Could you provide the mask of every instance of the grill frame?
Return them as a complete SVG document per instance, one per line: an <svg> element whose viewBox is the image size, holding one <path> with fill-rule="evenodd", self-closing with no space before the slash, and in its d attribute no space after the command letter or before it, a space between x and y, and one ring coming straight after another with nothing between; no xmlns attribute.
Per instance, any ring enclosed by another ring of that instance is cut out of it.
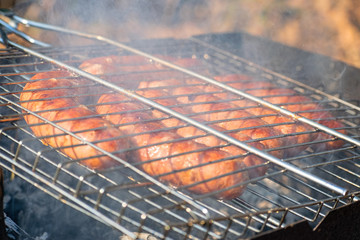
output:
<svg viewBox="0 0 360 240"><path fill-rule="evenodd" d="M299 209L310 209L314 214L314 219L308 218L306 220L314 221L319 220L318 216L324 217L325 214L321 212L324 208L332 209L336 207L339 203L345 205L355 197L359 193L353 192L350 194L343 194L346 196L341 196L337 195L333 196L330 195L326 198L310 203L296 205L284 208L274 208L257 211L253 213L243 213L235 214L230 217L219 217L215 218L206 213L206 207L215 212L215 208L202 203L202 202L187 196L178 195L176 192L174 195L183 201L179 206L184 203L188 204L196 208L190 211L198 217L202 215L203 219L198 221L185 222L182 224L172 224L173 229L187 229L191 235L194 228L204 232L204 238L209 234L213 237L220 237L211 230L212 224L223 221L228 223L222 226L229 224L237 224L245 226L244 233L251 229L255 232L262 231L268 227L276 229L282 227L287 214L290 212L295 212ZM64 197L70 201L68 204L79 210L84 212L129 235L135 237L133 233L128 231L120 225L103 214L98 209L101 205L102 197L108 194L107 189L99 189L95 191L99 193L96 201L90 198L84 200L88 200L95 206L93 207L83 202L85 201L79 197L90 192L80 192L82 185L92 175L100 176L102 173L91 173L81 176L80 180L76 186L75 197L57 186L59 173L64 170L63 165L58 165L56 169L59 169L52 181L44 182L44 179L35 179L32 184L38 185L37 181L47 184L51 188L41 187L45 191L54 191L53 196L57 198ZM20 164L15 154L13 159L1 154L3 158L8 162L0 164L9 171L15 171L9 166L14 165L24 173L15 172L20 176L24 178L28 181L33 179L25 176L27 174L34 178L32 170L37 170L36 163L31 167L26 167ZM160 183L158 184L167 191L157 195L163 195L164 198L169 198L175 191ZM159 237L165 237L168 230L166 225L164 225L164 234L162 235L150 230L149 232ZM262 221L261 226L257 228L250 225L252 221ZM19 153L24 143L19 140L17 153ZM286 82L288 79L278 75L274 76ZM258 70L258 67L250 63L248 67ZM229 234L234 233L238 238L243 235L236 235L232 229L229 229ZM267 76L275 77L267 71L266 71ZM228 227L223 227L225 234ZM143 220L145 221L149 216L146 215ZM142 199L149 201L150 197ZM149 230L145 225L143 230ZM2 131L2 136L7 131ZM238 219L244 219L243 223ZM169 196L167 192L168 190L171 194ZM142 227L140 221L138 226ZM253 205L247 208L252 209ZM271 173L275 175L278 173ZM314 209L309 208L314 207Z"/></svg>

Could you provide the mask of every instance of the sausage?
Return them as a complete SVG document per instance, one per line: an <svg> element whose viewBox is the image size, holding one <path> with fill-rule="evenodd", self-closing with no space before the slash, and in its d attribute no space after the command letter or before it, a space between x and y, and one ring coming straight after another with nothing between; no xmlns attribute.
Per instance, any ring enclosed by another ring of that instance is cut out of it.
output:
<svg viewBox="0 0 360 240"><path fill-rule="evenodd" d="M166 91L168 96L180 96L175 99L183 104L196 103L200 103L191 106L191 112L200 113L197 118L207 122L216 121L220 121L214 125L227 130L233 130L239 132L248 136L252 139L267 138L276 136L277 132L273 129L261 126L267 123L253 117L254 116L245 111L240 110L232 111L223 110L235 107L226 103L217 103L217 98L210 95L206 95L206 99L203 99L204 95L196 95L192 98L190 94L198 93L202 93L201 88L189 87L184 87L180 80L174 79L168 79L168 80L140 82L139 87L143 92L149 92L149 88L164 86L172 86L172 88L167 88ZM259 142L267 148L267 149L278 148L282 146L282 140L278 138L272 138L274 139L264 140ZM271 152L278 157L283 157L283 151L279 150ZM168 101L170 98L160 100L163 102ZM205 112L216 111L209 114ZM245 120L240 118L250 118ZM252 129L242 129L240 128L250 128ZM182 107L180 108L184 110L186 108ZM172 104L164 104L168 106ZM171 105L177 104L175 102Z"/></svg>
<svg viewBox="0 0 360 240"><path fill-rule="evenodd" d="M180 127L176 130L177 134L185 138L197 136L201 136L193 139L194 141L211 147L221 146L227 143L212 135L208 135L203 131L195 127L191 126L186 126L184 127ZM175 106L179 103L174 99L168 98L161 98L167 96L167 94L164 90L156 89L142 90L144 91L139 90L136 92L145 97L151 98L158 103L171 108L176 111L185 115L191 113L188 108L178 107ZM256 156L251 157L246 159L251 161L245 161L245 165L255 167L255 168L249 171L250 178L258 177L264 175L267 169L267 166L261 166L264 162L264 160ZM185 123L175 118L167 118L165 113L155 110L154 109L153 114L158 118L163 118L162 123L167 127L172 127L181 126ZM244 150L235 146L228 146L220 148L220 149L229 153L233 155L240 155L244 154ZM240 132L233 132L228 135L240 141L248 141L252 139L250 137ZM265 149L264 145L258 142L251 142L248 144L261 150ZM209 126L221 132L226 130L215 125L211 125ZM195 117L194 120L202 121Z"/></svg>
<svg viewBox="0 0 360 240"><path fill-rule="evenodd" d="M147 58L140 56L117 56L113 55L111 56L99 57L86 60L79 65L80 69L94 75L100 75L100 77L108 81L129 89L137 89L139 81L145 81L149 80L162 79L172 77L176 78L185 76L182 73L173 71L162 65ZM91 91L100 95L103 93L108 91L109 89L102 86L97 86L91 89ZM158 56L161 58L168 61L174 61L175 58L164 56ZM143 79L145 75L147 79Z"/></svg>
<svg viewBox="0 0 360 240"><path fill-rule="evenodd" d="M314 104L310 98L306 97L291 89L283 88L279 88L275 85L265 82L260 82L261 85L267 84L269 88L263 89L251 89L257 86L258 82L246 83L240 81L238 82L228 84L239 89L247 89L246 92L255 96L260 97L269 102L280 106L290 111L299 113L299 115L315 121L330 128L337 128L339 132L346 134L346 130L340 128L344 128L344 126L340 121L332 120L327 120L335 117L331 113L323 109L320 104ZM327 142L312 145L312 148L318 151L323 150L329 150L339 148L344 144L344 140L335 140L329 134L322 132L317 132L313 140L313 141L332 140ZM236 75L227 78L222 76L215 77L216 80L225 82L230 79L232 80L236 79Z"/></svg>
<svg viewBox="0 0 360 240"><path fill-rule="evenodd" d="M285 157L295 156L305 150L309 146L305 144L315 140L318 133L310 126L297 122L274 111L264 107L260 107L254 102L244 99L239 100L231 100L231 104L233 104L243 108L248 112L259 117L264 121L270 124L276 124L272 127L286 136L286 142L291 148L286 149L285 153ZM261 81L254 82L250 76L240 75L234 75L216 76L215 79L227 83L227 85L237 88L244 91L249 88L259 91L275 87L273 83ZM224 92L219 88L212 85L201 85L197 86L205 92L214 92L213 95L222 99L235 99L239 96L230 93ZM186 80L190 84L201 83L197 80L192 80Z"/></svg>
<svg viewBox="0 0 360 240"><path fill-rule="evenodd" d="M314 140L317 134L313 128L307 125L297 122L290 118L284 116L280 114L273 110L263 107L259 107L255 102L245 99L236 100L240 97L233 94L221 91L221 89L217 87L210 85L201 85L197 88L202 89L202 92L209 92L209 94L213 95L221 99L229 99L229 103L245 109L245 110L253 115L258 116L262 120L269 124L272 124L274 129L286 136L286 142L289 147L285 152L285 157L295 156L304 151L308 147L305 143L309 143ZM255 86L262 88L271 86L267 82L263 82ZM194 83L195 79L190 81ZM199 90L198 93L202 93Z"/></svg>
<svg viewBox="0 0 360 240"><path fill-rule="evenodd" d="M80 86L84 84L84 80L67 78L73 76L69 72L62 70L40 73L33 76L30 82L26 84L20 96L21 105L28 110L36 113L47 120L55 123L59 126L73 133L77 136L86 141L91 142L105 151L115 153L120 149L128 148L128 141L120 137L124 134L109 122L99 117L95 117L96 113L92 111L85 106L80 104L81 100L79 96L86 92L85 88ZM66 155L75 160L81 160L81 163L91 168L98 169L109 167L117 163L116 161L90 146L82 143L83 142L57 128L49 124L45 123L39 118L31 114L27 114L23 117L35 135L39 137L44 144L57 148ZM120 157L125 157L124 154L116 154Z"/></svg>
<svg viewBox="0 0 360 240"><path fill-rule="evenodd" d="M82 70L95 75L102 75L111 73L128 72L150 71L162 69L165 69L166 67L150 59L140 56L134 55L122 56L110 55L112 56L99 57L86 60L82 62L78 67ZM167 61L174 61L176 58L165 56L161 56L159 57Z"/></svg>
<svg viewBox="0 0 360 240"><path fill-rule="evenodd" d="M184 140L174 131L161 130L165 126L159 121L148 121L154 118L151 113L144 111L141 104L129 101L128 97L118 94L104 94L99 99L96 109L97 112L104 115L106 119L116 125L119 125L119 129L128 134L133 134L132 140L134 145L139 147L134 156L134 161L140 161L142 169L147 173L171 184L178 187L186 187L188 190L198 194L207 194L215 192L218 198L230 199L239 196L243 191L245 187L241 183L249 179L248 173L243 170L246 166L243 162L251 161L251 156L241 157L235 159L231 159L231 155L224 151L217 149L208 149L203 145L190 140Z"/></svg>
<svg viewBox="0 0 360 240"><path fill-rule="evenodd" d="M239 74L228 74L230 75L219 76L215 76L214 79L224 82L228 85L241 90L258 97L263 97L263 99L270 102L270 103L277 104L286 109L293 112L298 112L299 115L315 121L330 128L337 129L341 133L346 134L346 130L340 128L344 128L344 126L340 121L332 120L327 120L335 117L331 113L323 109L320 104L314 104L312 100L305 96L299 95L299 93L293 90L285 88L280 88L272 83L264 81L252 81L253 77ZM312 144L311 147L318 151L323 150L329 150L339 148L345 143L341 140L334 140L334 138L323 132L315 132L301 135L299 143L306 143L308 138L309 141L316 141L331 140L324 143L316 144ZM296 123L296 126L293 126L294 132L306 132L316 131L313 128L304 124ZM263 108L254 108L253 107L245 110L255 115L265 114L271 114L271 110ZM231 102L241 107L245 107L256 106L248 100L240 100ZM272 121L277 122L283 122L278 118L273 118L273 121L270 116L268 119L261 118L270 124ZM213 95L222 98L228 98L232 96L221 92ZM212 86L208 86L203 90L210 91L219 91L218 89ZM291 128L284 128L283 131L291 133ZM193 84L197 82L188 80L187 83Z"/></svg>
<svg viewBox="0 0 360 240"><path fill-rule="evenodd" d="M258 141L263 144L268 149L273 149L280 148L284 146L283 140L275 136L281 135L277 130L266 126L267 123L246 111L237 109L237 107L230 103L224 102L219 102L220 99L212 95L199 95L188 101L185 101L183 96L180 100L183 104L192 102L191 110L196 113L199 113L198 117L200 117L207 122L214 122L218 126L228 130L240 131L253 139L271 138L270 139L263 140ZM175 88L172 94L175 95L184 95L187 93L193 92L201 93L201 89L186 87ZM283 157L283 150L271 152L278 157Z"/></svg>
<svg viewBox="0 0 360 240"><path fill-rule="evenodd" d="M332 129L337 129L337 131L346 134L346 130L340 129L345 127L340 121L334 120L327 120L335 117L331 113L323 109L319 104L309 103L303 103L311 101L310 99L303 96L295 95L292 90L288 89L287 92L289 93L293 93L294 95L286 97L286 101L283 99L279 101L279 98L275 97L268 97L264 98L265 100L279 104L283 107L290 111L294 112L298 112L299 115L312 120ZM328 150L340 148L346 143L342 140L336 140L328 134L323 132L318 132L316 139L313 141L318 141L327 140L326 142L314 145L313 147L318 151L323 150ZM281 91L277 91L274 89L269 96L279 94L279 92L284 92L282 88ZM287 105L281 105L285 103Z"/></svg>

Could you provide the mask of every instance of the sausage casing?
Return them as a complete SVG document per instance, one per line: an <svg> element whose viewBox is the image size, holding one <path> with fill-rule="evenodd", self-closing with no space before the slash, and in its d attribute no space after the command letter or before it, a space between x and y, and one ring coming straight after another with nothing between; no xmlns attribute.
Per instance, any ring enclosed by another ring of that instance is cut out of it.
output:
<svg viewBox="0 0 360 240"><path fill-rule="evenodd" d="M83 140L93 143L97 146L106 151L112 153L128 147L128 141L120 136L123 135L121 131L115 128L107 121L99 117L95 117L96 113L92 111L83 105L79 104L78 97L86 90L76 86L84 84L81 80L71 79L66 79L72 75L66 71L59 70L50 72L38 73L31 78L32 81L26 84L20 96L21 105L30 111L39 115L49 121L55 123L66 130L74 133L80 140L55 127L32 114L25 114L24 119L30 126L35 136L39 137L44 144L57 148L66 155L76 160L84 159L81 163L92 168L103 168L112 166L117 163L112 159L89 145L83 144ZM119 154L120 158L125 156L123 154Z"/></svg>

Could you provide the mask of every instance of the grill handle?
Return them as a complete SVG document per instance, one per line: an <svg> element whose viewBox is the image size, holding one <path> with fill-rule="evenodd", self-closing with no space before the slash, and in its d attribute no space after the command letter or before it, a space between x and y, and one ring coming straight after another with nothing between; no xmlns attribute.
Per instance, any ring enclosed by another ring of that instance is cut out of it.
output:
<svg viewBox="0 0 360 240"><path fill-rule="evenodd" d="M16 16L12 11L5 9L0 9L0 15L5 16L8 20L8 22L4 21L5 20L0 19L0 23L1 29L0 27L1 34L1 36L0 43L1 41L4 45L8 46L8 41L7 34L9 33L13 33L30 43L42 47L51 47L51 45L35 39L31 37L23 32L18 30L17 28L19 21L17 21L13 18Z"/></svg>

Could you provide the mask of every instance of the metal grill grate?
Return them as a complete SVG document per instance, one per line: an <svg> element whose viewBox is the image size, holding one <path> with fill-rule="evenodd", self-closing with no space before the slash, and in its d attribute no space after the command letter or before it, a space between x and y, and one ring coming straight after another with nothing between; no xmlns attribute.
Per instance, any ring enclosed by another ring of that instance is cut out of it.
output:
<svg viewBox="0 0 360 240"><path fill-rule="evenodd" d="M201 61L201 67L187 68L188 70L208 76L231 74L245 74L257 80L271 82L277 86L293 89L301 95L309 97L313 103L321 103L325 110L334 114L345 126L347 133L354 141L349 141L341 148L327 151L313 152L310 147L299 156L286 158L282 161L296 167L300 172L285 168L281 165L265 163L270 166L265 175L249 180L246 191L239 197L231 201L222 201L206 196L190 194L185 188L174 189L153 179L129 163L109 169L94 171L79 164L55 149L45 146L34 136L23 118L24 113L19 101L19 96L24 86L33 74L58 68L55 64L14 48L3 49L0 56L1 96L1 144L0 148L1 166L11 171L57 198L79 210L131 236L135 236L133 232L147 232L159 238L232 238L247 237L265 231L282 227L302 219L317 223L333 208L347 204L359 190L359 153L355 144L358 138L359 109L346 103L284 77L193 40L155 40L144 47L135 44L137 48L146 52L184 58L195 58ZM111 55L128 55L132 53L109 45L61 48L37 48L36 52L73 66L93 57ZM135 87L137 72L114 74L123 77L130 77ZM178 72L184 86L189 86L185 80L192 78L189 74ZM110 87L104 87L101 82L93 81L91 85L104 88L105 91L115 91ZM192 87L203 86L209 84L201 78ZM232 98L224 99L220 102L230 102L240 97L234 92ZM149 104L140 111L151 111L158 106ZM210 94L226 92L230 90L220 88ZM189 105L164 106L169 109L190 106ZM193 123L182 119L183 127ZM96 104L92 102L86 105L90 108L95 108ZM136 91L130 86L121 86L127 90ZM189 118L196 117L196 114L185 114ZM171 99L175 97L168 95L162 99ZM316 141L304 144L311 147ZM166 69L155 72L160 73L170 70ZM171 113L167 112L167 117L171 117ZM137 102L142 99L132 99ZM172 128L180 128L181 125ZM151 119L157 121L162 119Z"/></svg>

